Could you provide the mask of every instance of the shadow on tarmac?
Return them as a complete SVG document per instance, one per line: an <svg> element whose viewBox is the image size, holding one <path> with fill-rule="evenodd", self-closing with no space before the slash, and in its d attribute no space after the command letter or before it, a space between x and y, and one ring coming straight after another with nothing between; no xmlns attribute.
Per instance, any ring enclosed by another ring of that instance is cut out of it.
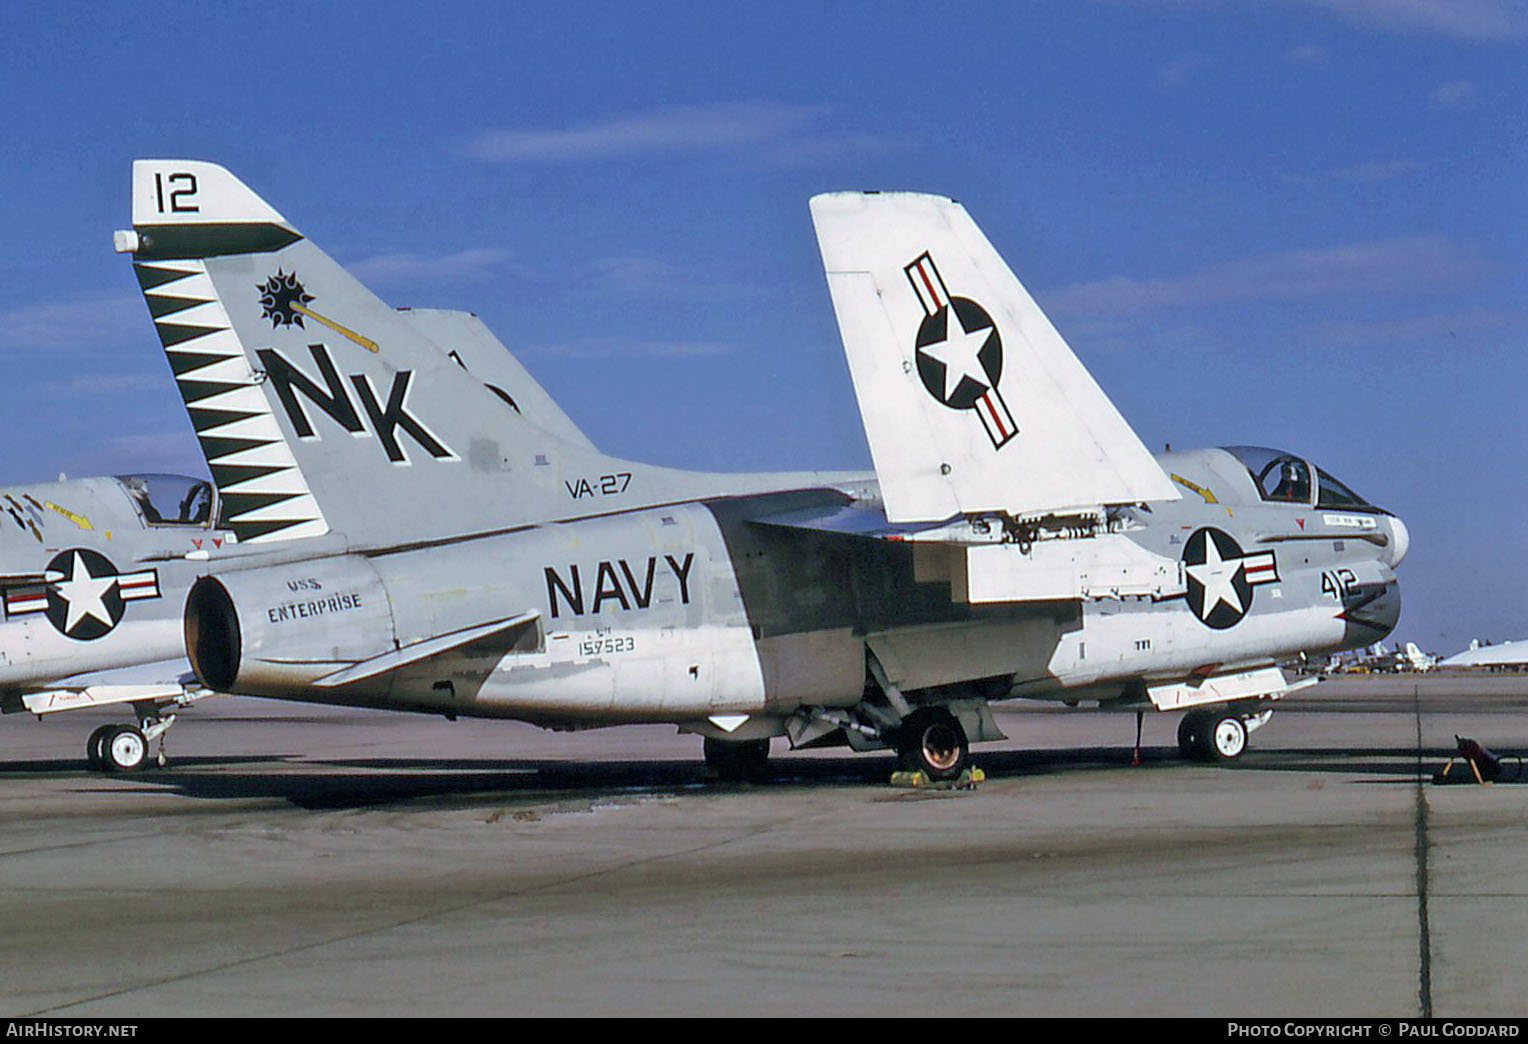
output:
<svg viewBox="0 0 1528 1044"><path fill-rule="evenodd" d="M897 765L891 754L799 757L773 757L769 779L759 783L717 782L699 760L582 761L550 758L468 759L385 758L300 760L287 755L179 758L165 768L118 776L90 774L76 760L34 760L0 764L0 779L25 775L67 775L102 780L102 792L131 784L142 791L164 791L206 801L275 800L313 811L367 808L422 800L449 803L457 798L477 803L490 794L502 801L597 798L690 791L728 792L831 786L885 786ZM1327 748L1252 750L1243 761L1225 767L1184 762L1175 747L1144 747L1137 771L1263 771L1327 775L1355 784L1408 785L1432 778L1455 752L1450 749L1376 748L1353 750ZM1130 747L1099 747L1058 750L979 750L972 759L992 781L1129 769L1133 758Z"/></svg>

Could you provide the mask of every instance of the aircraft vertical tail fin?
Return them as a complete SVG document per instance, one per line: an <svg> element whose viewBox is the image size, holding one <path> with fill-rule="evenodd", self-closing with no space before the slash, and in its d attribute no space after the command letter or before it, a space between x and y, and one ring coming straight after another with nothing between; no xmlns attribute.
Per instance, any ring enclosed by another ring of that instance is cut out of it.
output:
<svg viewBox="0 0 1528 1044"><path fill-rule="evenodd" d="M1030 515L1141 501L1178 499L1177 490L961 205L943 197L906 193L834 193L813 197L811 208L827 277L888 516L893 522L939 521L960 513L1001 512Z"/></svg>
<svg viewBox="0 0 1528 1044"><path fill-rule="evenodd" d="M490 388L472 374L496 343L485 330L446 313L414 314L384 304L232 174L216 164L181 160L146 160L133 163L133 230L117 234L117 249L133 254L136 275L224 505L226 523L244 543L341 532L357 544L393 543L541 521L567 510L566 475L603 474L608 464L537 386L529 415L512 389ZM454 357L432 337L469 339L479 362ZM520 367L500 364L493 371L512 379Z"/></svg>

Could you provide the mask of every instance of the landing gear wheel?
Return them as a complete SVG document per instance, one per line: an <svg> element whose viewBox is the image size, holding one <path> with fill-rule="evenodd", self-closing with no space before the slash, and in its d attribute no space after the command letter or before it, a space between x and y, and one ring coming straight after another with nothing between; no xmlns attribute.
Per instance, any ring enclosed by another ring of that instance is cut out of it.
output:
<svg viewBox="0 0 1528 1044"><path fill-rule="evenodd" d="M769 740L723 740L706 737L703 746L706 765L715 772L717 779L730 782L760 781L767 777L768 771Z"/></svg>
<svg viewBox="0 0 1528 1044"><path fill-rule="evenodd" d="M1210 712L1201 709L1188 711L1179 722L1177 738L1180 753L1186 760L1205 760L1208 754L1206 742L1212 719Z"/></svg>
<svg viewBox="0 0 1528 1044"><path fill-rule="evenodd" d="M922 771L933 781L955 780L967 766L969 750L967 736L958 719L948 711L941 708L924 708L913 713L898 728L897 747L902 769L909 772Z"/></svg>
<svg viewBox="0 0 1528 1044"><path fill-rule="evenodd" d="M106 768L104 750L108 736L118 727L114 724L107 724L99 727L90 734L86 744L87 766L92 771L102 771Z"/></svg>
<svg viewBox="0 0 1528 1044"><path fill-rule="evenodd" d="M131 725L114 726L105 737L102 746L103 764L107 771L120 772L131 772L141 768L148 758L149 744L142 731Z"/></svg>
<svg viewBox="0 0 1528 1044"><path fill-rule="evenodd" d="M1245 752L1247 745L1247 729L1240 717L1233 715L1224 715L1215 719L1207 736L1206 749L1210 760L1217 762L1227 762L1236 760Z"/></svg>

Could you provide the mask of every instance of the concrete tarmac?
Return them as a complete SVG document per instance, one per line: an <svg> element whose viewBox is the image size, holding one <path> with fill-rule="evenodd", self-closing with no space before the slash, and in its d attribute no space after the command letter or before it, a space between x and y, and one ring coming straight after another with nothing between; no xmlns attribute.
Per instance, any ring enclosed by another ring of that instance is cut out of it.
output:
<svg viewBox="0 0 1528 1044"><path fill-rule="evenodd" d="M738 786L705 781L697 738L654 726L556 735L513 723L442 720L218 697L186 713L170 734L170 767L125 777L84 770L83 739L104 718L85 713L0 721L0 1015L68 1017L347 1015L1015 1015L1354 1017L1523 1017L1528 928L1528 786L1434 786L1461 733L1501 753L1528 751L1528 676L1424 675L1337 679L1288 700L1232 769L1186 763L1176 756L1176 715L1147 713L1142 765L1131 767L1135 715L1031 704L1001 704L997 719L1011 740L975 749L990 780L972 792L891 789L891 756L786 751L778 740L771 783Z"/></svg>

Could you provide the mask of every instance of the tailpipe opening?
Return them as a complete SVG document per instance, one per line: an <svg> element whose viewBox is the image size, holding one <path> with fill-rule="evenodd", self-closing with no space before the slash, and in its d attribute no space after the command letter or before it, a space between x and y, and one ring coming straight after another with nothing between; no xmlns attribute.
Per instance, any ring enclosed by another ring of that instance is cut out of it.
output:
<svg viewBox="0 0 1528 1044"><path fill-rule="evenodd" d="M237 615L232 599L224 586L214 578L204 576L195 582L187 598L184 620L185 643L193 671L201 684L216 691L231 691L237 678L241 655L241 634Z"/></svg>

